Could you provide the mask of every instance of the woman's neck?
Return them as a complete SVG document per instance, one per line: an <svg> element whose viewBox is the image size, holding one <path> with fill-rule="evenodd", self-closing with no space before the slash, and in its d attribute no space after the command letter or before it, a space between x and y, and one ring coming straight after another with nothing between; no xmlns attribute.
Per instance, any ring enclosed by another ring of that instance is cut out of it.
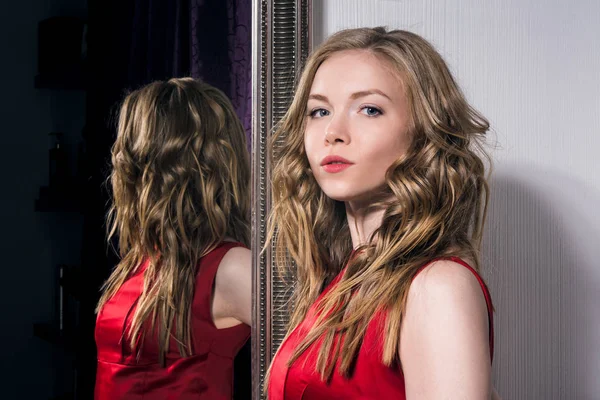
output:
<svg viewBox="0 0 600 400"><path fill-rule="evenodd" d="M348 224L350 231L353 247L355 249L362 245L368 244L369 241L374 231L380 227L382 222L385 211L384 207L373 208L368 205L362 205L351 202L345 202Z"/></svg>

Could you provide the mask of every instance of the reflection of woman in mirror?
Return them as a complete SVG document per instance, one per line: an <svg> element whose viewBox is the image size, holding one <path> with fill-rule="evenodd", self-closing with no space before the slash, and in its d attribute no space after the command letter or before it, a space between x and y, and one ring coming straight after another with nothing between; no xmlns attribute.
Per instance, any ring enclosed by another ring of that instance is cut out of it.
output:
<svg viewBox="0 0 600 400"><path fill-rule="evenodd" d="M98 308L96 339L98 350L98 366L95 394L96 399L164 399L171 398L232 399L233 358L250 336L251 282L249 239L249 166L244 131L229 101L223 93L209 85L189 78L153 83L128 95L121 108L116 141L113 148L111 181L113 194L111 235L118 235L122 259L106 282Z"/></svg>
<svg viewBox="0 0 600 400"><path fill-rule="evenodd" d="M275 241L278 266L288 269L286 252L293 257L297 282L294 292L290 329L270 368L267 384L268 399L482 399L491 397L491 361L493 353L492 305L488 289L480 276L479 249L489 189L479 146L489 123L468 104L439 54L422 38L406 31L390 31L381 28L345 30L331 36L308 60L293 100L274 137L273 202L270 231Z"/></svg>

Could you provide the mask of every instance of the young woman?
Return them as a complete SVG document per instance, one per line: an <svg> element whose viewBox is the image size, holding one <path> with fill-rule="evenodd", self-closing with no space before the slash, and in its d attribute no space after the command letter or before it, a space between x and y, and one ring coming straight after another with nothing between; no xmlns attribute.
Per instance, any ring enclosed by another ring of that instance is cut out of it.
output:
<svg viewBox="0 0 600 400"><path fill-rule="evenodd" d="M244 132L230 102L223 93L207 84L188 78L153 83L128 95L121 107L117 138L112 151L112 190L114 199L110 215L112 220L110 235L118 235L122 259L104 285L104 291L97 308L96 340L98 351L98 365L95 395L97 400L138 399L232 399L233 358L250 336L251 284L249 237L249 166Z"/></svg>
<svg viewBox="0 0 600 400"><path fill-rule="evenodd" d="M269 227L276 244L276 257L281 268L289 269L286 253L293 258L297 280L289 333L274 358L267 381L269 400L324 399L489 399L491 395L491 361L493 353L492 304L488 290L480 275L479 248L488 192L484 164L478 146L489 126L487 121L468 104L439 54L422 38L410 32L377 28L344 30L330 37L309 57L292 103L273 138L273 209Z"/></svg>

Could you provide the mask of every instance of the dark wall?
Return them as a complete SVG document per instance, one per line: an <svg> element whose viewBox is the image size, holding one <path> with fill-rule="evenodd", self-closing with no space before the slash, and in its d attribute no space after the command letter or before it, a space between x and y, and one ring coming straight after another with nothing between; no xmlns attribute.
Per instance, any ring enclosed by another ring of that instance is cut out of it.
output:
<svg viewBox="0 0 600 400"><path fill-rule="evenodd" d="M72 380L71 374L63 372L72 360L63 349L33 335L33 324L51 322L56 314L57 263L77 264L80 258L82 218L76 214L40 213L33 210L41 186L48 185L48 166L49 132L64 131L66 148L70 156L71 168L75 163L75 154L85 117L85 93L81 91L58 91L34 88L34 78L37 73L37 29L39 21L52 16L64 14L86 17L86 0L30 1L3 2L0 14L0 75L2 90L0 98L0 128L2 132L2 155L0 159L0 179L3 187L0 210L3 224L1 238L2 264L0 298L2 314L1 342L4 348L0 364L3 399L48 399L61 393Z"/></svg>
<svg viewBox="0 0 600 400"><path fill-rule="evenodd" d="M104 222L108 197L103 185L107 172L108 151L114 138L114 122L110 118L126 90L151 79L168 78L157 73L148 54L163 51L154 45L139 64L153 76L139 75L130 63L136 60L132 43L140 45L132 30L135 15L145 15L141 8L134 14L135 4L149 4L142 1L94 0L30 0L3 4L0 13L0 76L3 90L0 99L0 124L3 154L0 158L0 171L3 187L0 210L4 223L0 243L3 258L1 303L3 324L0 336L6 349L0 361L0 374L3 383L1 399L67 399L77 382L78 399L92 398L95 369L95 348L93 338L94 307L98 296L98 288L115 262L115 256L107 249ZM60 90L34 87L34 79L38 73L38 22L54 16L77 16L88 20L87 51L90 66L86 86L78 90ZM78 188L82 199L82 209L76 212L41 212L34 207L41 188L49 184L49 150L52 144L48 134L56 131L64 133L63 147L68 155L71 174L76 174L76 166L83 167L85 182ZM59 263L78 267L83 276L76 276L74 289L79 289L79 310L71 313L78 318L79 331L72 337L56 337L58 274ZM217 64L213 52L206 50L207 59L195 62L196 74L210 82L210 71L229 71L222 63L229 62L226 56ZM195 31L198 39L216 41L203 30L214 31L203 22L212 18L215 4L224 10L225 4L212 0L198 14ZM245 9L239 6L237 25L243 21L249 36L249 8L245 2ZM231 97L238 96L241 118L249 108L242 91ZM239 392L248 393L248 377L237 380ZM85 139L86 151L83 164L77 158L79 145ZM177 74L187 75L195 71L187 67ZM75 366L80 370L77 378L72 374ZM243 51L249 54L249 37ZM246 353L243 365L247 365L250 356ZM250 85L243 78L238 86ZM234 0L227 0L227 7L232 7ZM238 66L244 73L250 70ZM239 59L237 48L234 59ZM81 137L85 125L85 138Z"/></svg>

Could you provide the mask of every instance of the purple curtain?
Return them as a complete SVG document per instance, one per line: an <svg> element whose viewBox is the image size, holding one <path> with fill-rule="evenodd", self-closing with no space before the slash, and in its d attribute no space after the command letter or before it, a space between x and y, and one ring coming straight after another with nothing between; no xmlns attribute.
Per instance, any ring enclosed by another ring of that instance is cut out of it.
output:
<svg viewBox="0 0 600 400"><path fill-rule="evenodd" d="M219 88L230 98L245 129L250 144L251 106L251 2L247 0L188 0L158 1L136 0L132 37L132 45L129 63L129 78L131 86L139 86L158 79L167 79L171 77L190 76L201 79Z"/></svg>
<svg viewBox="0 0 600 400"><path fill-rule="evenodd" d="M252 66L251 47L251 14L250 1L231 0L227 0L229 28L229 59L231 68L230 73L231 81L230 92L232 101L237 113L241 120L246 132L249 146L251 142L251 124L252 100L251 96L252 92L251 81Z"/></svg>

